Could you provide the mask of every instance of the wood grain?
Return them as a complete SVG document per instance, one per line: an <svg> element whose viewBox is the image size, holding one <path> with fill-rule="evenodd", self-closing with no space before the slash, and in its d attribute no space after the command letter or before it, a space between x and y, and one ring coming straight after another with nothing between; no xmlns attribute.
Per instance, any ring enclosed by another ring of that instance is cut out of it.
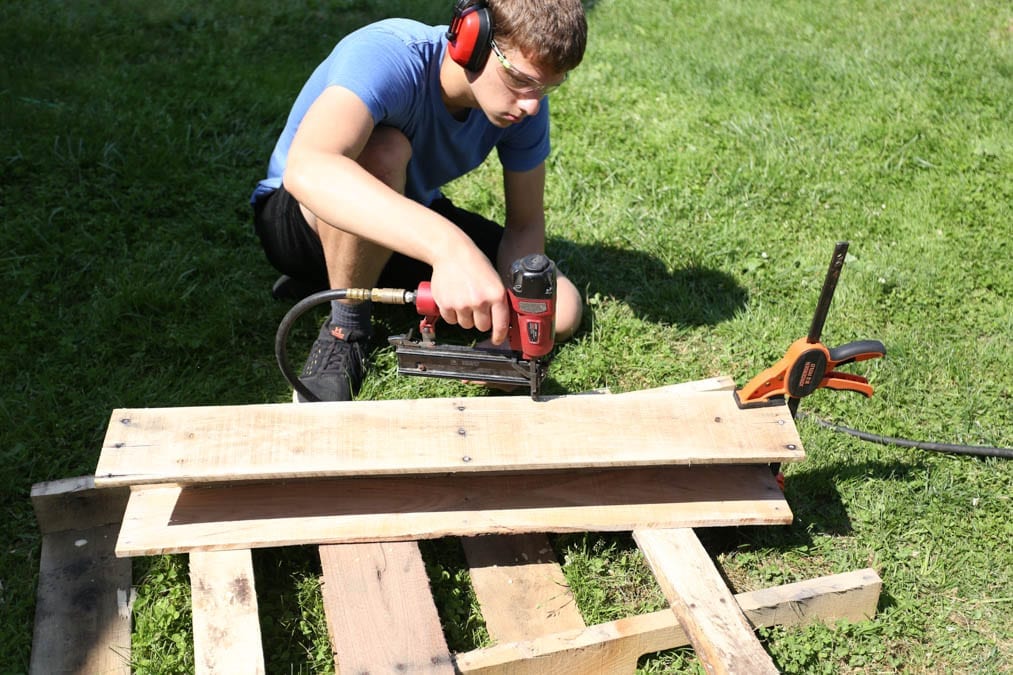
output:
<svg viewBox="0 0 1013 675"><path fill-rule="evenodd" d="M634 537L648 561L680 624L686 632L699 659L708 673L753 675L778 672L771 658L762 647L730 591L694 532L689 528L666 530L634 530Z"/></svg>
<svg viewBox="0 0 1013 675"><path fill-rule="evenodd" d="M42 535L30 669L31 674L48 675L52 673L77 672L125 675L129 673L131 650L130 631L131 563L115 556L114 549L128 494L121 490L95 490L91 477L86 476L36 484L31 488L32 501Z"/></svg>
<svg viewBox="0 0 1013 675"><path fill-rule="evenodd" d="M681 387L606 396L565 396L538 402L522 396L440 399L115 410L112 415L96 472L95 484L106 487L152 483L190 483L360 475L392 475L645 466L792 462L805 457L795 424L785 406L740 410L728 391L698 391Z"/></svg>
<svg viewBox="0 0 1013 675"><path fill-rule="evenodd" d="M236 673L263 674L265 669L251 552L247 550L216 552L194 552L189 557L192 603L195 665L197 673L206 675Z"/></svg>
<svg viewBox="0 0 1013 675"><path fill-rule="evenodd" d="M640 527L707 526L790 523L793 515L767 466L701 466L622 469L521 474L341 478L300 481L296 483L245 483L221 486L143 486L132 490L116 550L124 556L321 543L412 540L438 537L535 532L627 531Z"/></svg>
<svg viewBox="0 0 1013 675"><path fill-rule="evenodd" d="M44 534L66 530L80 530L95 526L119 523L122 518L130 491L124 488L96 489L93 476L80 476L35 484L31 490L31 500L40 531Z"/></svg>
<svg viewBox="0 0 1013 675"><path fill-rule="evenodd" d="M512 642L585 627L583 619L546 535L542 534L492 535L462 538L461 542L468 562L471 581L490 636L495 642Z"/></svg>
<svg viewBox="0 0 1013 675"><path fill-rule="evenodd" d="M454 671L439 619L430 590L423 561L416 542L387 542L389 543L328 545L319 548L323 574L324 609L338 672L357 675L395 673L435 673L451 675Z"/></svg>

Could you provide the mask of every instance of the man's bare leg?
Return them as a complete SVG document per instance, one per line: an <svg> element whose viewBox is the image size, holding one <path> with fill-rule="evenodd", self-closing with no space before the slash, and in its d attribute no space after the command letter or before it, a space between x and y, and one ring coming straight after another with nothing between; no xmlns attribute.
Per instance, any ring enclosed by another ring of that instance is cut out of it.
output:
<svg viewBox="0 0 1013 675"><path fill-rule="evenodd" d="M560 275L557 286L556 315L556 341L561 342L569 339L579 328L583 312L583 302L579 289L566 277Z"/></svg>
<svg viewBox="0 0 1013 675"><path fill-rule="evenodd" d="M373 287L392 253L390 250L320 221L306 207L301 206L302 212L308 224L317 232L323 247L331 288ZM410 142L401 132L393 128L380 126L371 135L357 161L366 170L396 192L404 194L407 164L411 156Z"/></svg>
<svg viewBox="0 0 1013 675"><path fill-rule="evenodd" d="M351 400L357 394L366 370L367 345L371 334L371 308L369 304L350 300L333 301L331 315L314 344L303 370L301 382L322 400L331 401ZM323 248L331 289L373 287L392 253L389 249L339 229L317 219L313 213L301 205L303 215L307 222L318 234ZM407 164L411 154L410 144L404 135L392 128L377 126L357 160L361 166L394 190L402 194L405 186Z"/></svg>

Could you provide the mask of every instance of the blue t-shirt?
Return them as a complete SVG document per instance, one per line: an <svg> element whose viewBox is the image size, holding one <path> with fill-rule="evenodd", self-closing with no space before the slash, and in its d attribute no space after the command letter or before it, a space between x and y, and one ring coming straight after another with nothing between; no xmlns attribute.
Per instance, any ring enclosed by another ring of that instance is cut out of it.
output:
<svg viewBox="0 0 1013 675"><path fill-rule="evenodd" d="M367 106L375 123L400 129L412 143L412 157L407 168L406 196L427 206L438 197L442 186L479 166L495 147L504 170L526 171L537 167L549 155L549 101L543 100L538 113L506 128L500 128L490 123L481 109L468 109L466 118L461 122L450 115L442 100L439 73L446 50L446 26L431 27L412 20L388 19L361 28L342 39L306 82L296 100L270 159L267 178L259 183L253 194L252 202L277 189L281 184L290 145L303 116L314 101L328 86L340 85L354 92Z"/></svg>

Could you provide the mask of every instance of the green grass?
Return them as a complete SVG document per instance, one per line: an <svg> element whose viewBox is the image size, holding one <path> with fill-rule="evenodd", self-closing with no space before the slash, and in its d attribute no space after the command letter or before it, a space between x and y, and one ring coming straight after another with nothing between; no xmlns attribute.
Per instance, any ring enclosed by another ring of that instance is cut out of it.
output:
<svg viewBox="0 0 1013 675"><path fill-rule="evenodd" d="M792 341L806 333L834 242L852 243L823 337L828 345L872 337L887 344L888 358L851 366L877 387L873 399L822 390L802 402L804 411L874 433L972 445L1013 447L1013 249L1013 13L1005 2L687 2L646 4L604 0L591 4L588 57L553 101L554 151L548 166L549 251L587 294L583 332L559 350L547 389L557 394L607 386L618 392L728 373L741 383L777 360ZM247 201L302 80L339 37L364 22L392 14L445 22L449 1L263 2L11 1L0 5L0 297L6 319L0 339L3 552L0 556L0 671L27 671L40 543L28 497L32 483L93 472L112 408L277 402L290 395L273 361L273 332L287 307L268 298L273 276L252 233ZM857 624L762 631L764 642L780 668L790 672L1010 672L1013 668L1013 520L1010 516L1013 469L1007 461L942 455L860 442L802 419L799 425L809 458L788 470L787 496L797 518L791 527L701 531L704 541L738 591L873 565L885 581L877 618ZM312 549L256 552L258 594L271 672L317 672L330 663ZM555 541L583 613L594 622L662 607L661 595L628 535L556 537ZM192 666L185 558L138 560L134 650L138 672L187 672ZM423 548L454 649L487 642L456 542L441 540ZM397 378L390 353L378 340L375 369L363 394L374 399L483 393L454 383ZM496 160L449 188L459 204L501 215ZM699 670L688 649L643 659L644 673ZM379 313L381 328L402 333L415 319L392 308ZM308 325L292 337L299 344L313 333Z"/></svg>

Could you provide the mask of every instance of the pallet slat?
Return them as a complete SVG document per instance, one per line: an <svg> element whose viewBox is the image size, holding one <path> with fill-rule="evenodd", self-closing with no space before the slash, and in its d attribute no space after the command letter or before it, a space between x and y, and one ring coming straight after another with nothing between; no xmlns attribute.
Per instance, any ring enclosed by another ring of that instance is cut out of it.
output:
<svg viewBox="0 0 1013 675"><path fill-rule="evenodd" d="M495 642L512 642L564 631L584 628L585 624L547 537L543 534L493 535L464 538L462 543L468 563L471 581L490 635Z"/></svg>
<svg viewBox="0 0 1013 675"><path fill-rule="evenodd" d="M86 476L32 485L31 498L42 535L32 647L29 673L41 675L69 672L83 672L107 675L126 675L130 673L130 645L131 561L115 557L114 549L127 497L127 490L96 490L92 477Z"/></svg>
<svg viewBox="0 0 1013 675"><path fill-rule="evenodd" d="M301 481L297 485L261 483L208 487L153 486L137 488L131 493L116 552L125 556L289 545L407 540L485 534L513 534L529 532L628 531L641 526L685 527L791 523L792 514L767 466L706 466L473 476L379 477Z"/></svg>
<svg viewBox="0 0 1013 675"><path fill-rule="evenodd" d="M789 462L803 459L804 453L794 422L785 406L739 410L730 392L665 389L607 396L564 396L538 402L526 397L499 397L204 407L122 409L113 411L96 472L96 484L106 487L152 483L189 483L363 475L470 473L645 466Z"/></svg>
<svg viewBox="0 0 1013 675"><path fill-rule="evenodd" d="M429 587L423 561L416 542L327 545L319 548L322 567L324 608L339 673L426 673L451 675L454 671L435 605Z"/></svg>
<svg viewBox="0 0 1013 675"><path fill-rule="evenodd" d="M263 674L265 670L251 552L246 550L219 552L194 552L189 557L192 603L195 662L197 673L209 675L236 672Z"/></svg>
<svg viewBox="0 0 1013 675"><path fill-rule="evenodd" d="M674 613L690 638L698 657L709 673L743 673L754 674L778 672L770 657L763 648L707 553L691 529L680 528L668 530L635 530L634 538L646 557Z"/></svg>
<svg viewBox="0 0 1013 675"><path fill-rule="evenodd" d="M130 623L129 600L131 588L131 565L129 560L115 557L113 550L118 526L113 524L77 530L67 530L45 535L42 543L30 672L36 674L79 672L126 675L130 673Z"/></svg>
<svg viewBox="0 0 1013 675"><path fill-rule="evenodd" d="M31 490L31 500L40 531L44 534L68 530L80 530L95 526L120 524L129 494L126 488L96 489L94 476L81 476L34 484Z"/></svg>

